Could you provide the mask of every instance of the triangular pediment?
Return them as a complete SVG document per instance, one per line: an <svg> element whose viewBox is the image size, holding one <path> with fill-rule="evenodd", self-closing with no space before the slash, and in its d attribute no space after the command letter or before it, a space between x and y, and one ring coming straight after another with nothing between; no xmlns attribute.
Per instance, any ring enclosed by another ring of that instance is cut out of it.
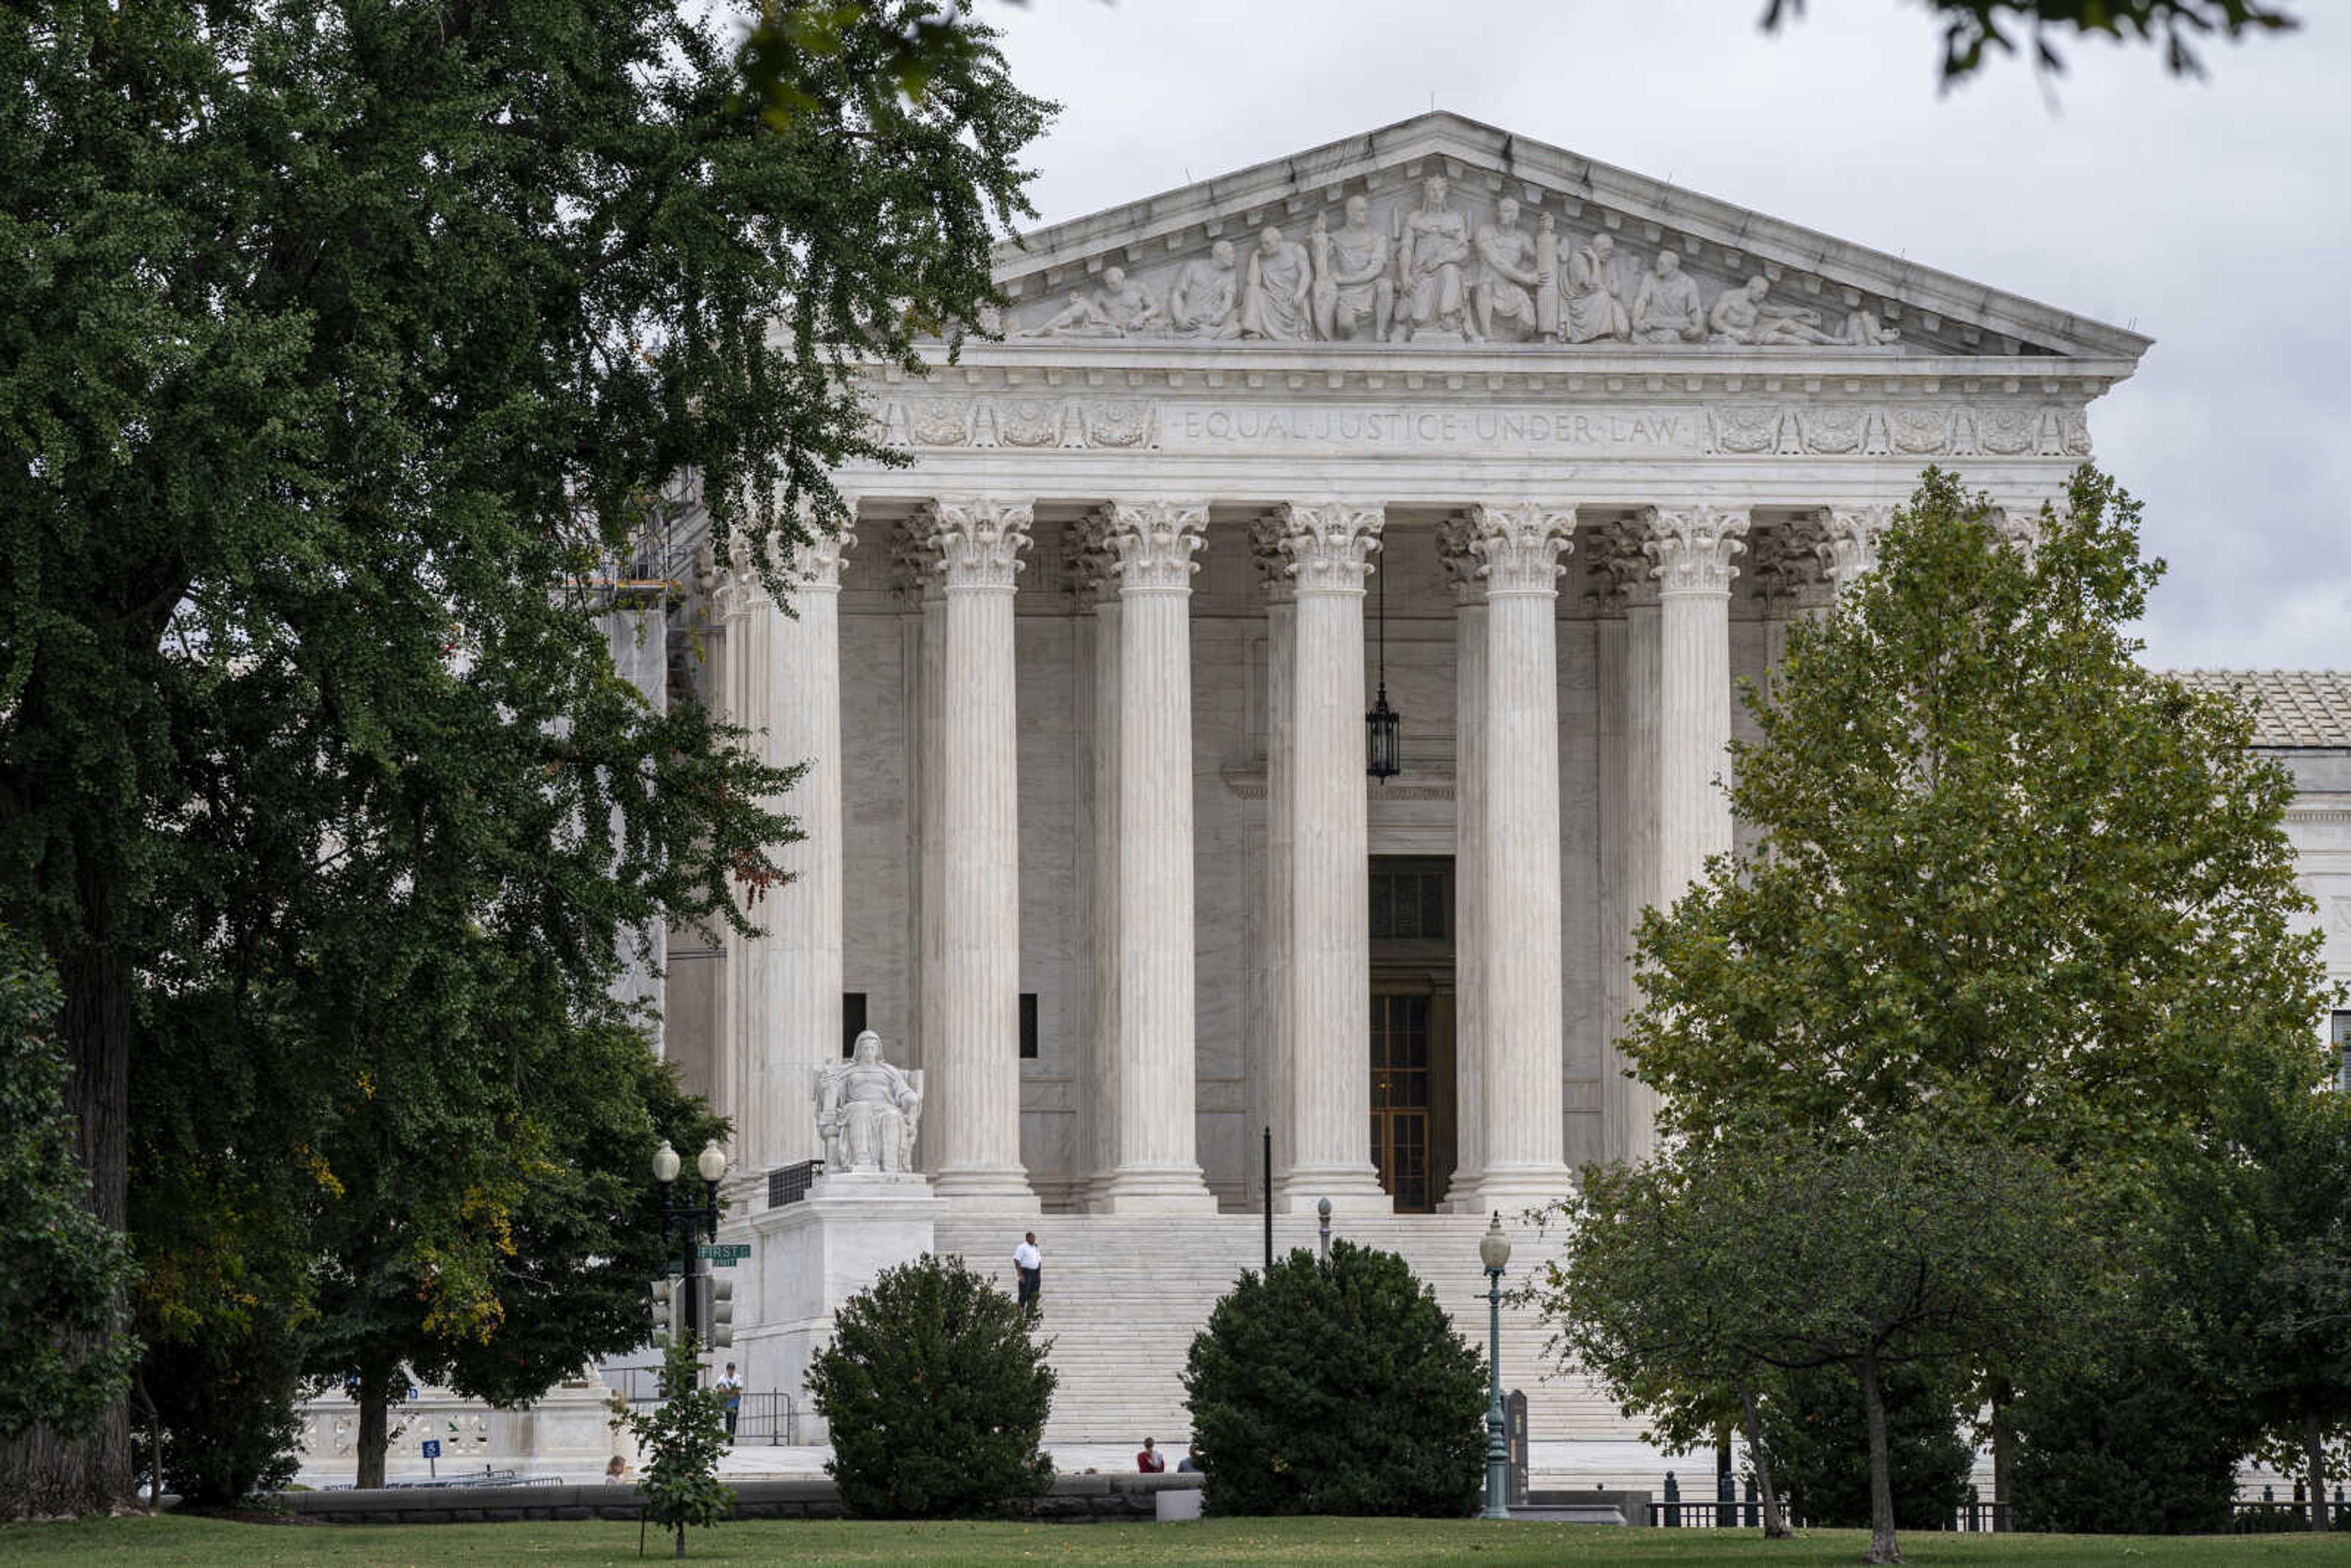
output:
<svg viewBox="0 0 2351 1568"><path fill-rule="evenodd" d="M1338 340L1416 353L1432 346L1516 347L1562 353L1797 351L1842 358L2046 356L2128 365L2152 340L1450 114L1437 112L1044 229L998 246L994 270L1011 303L1000 324L1010 344L1114 341L1270 348ZM1431 198L1430 180L1447 182L1441 202Z"/></svg>

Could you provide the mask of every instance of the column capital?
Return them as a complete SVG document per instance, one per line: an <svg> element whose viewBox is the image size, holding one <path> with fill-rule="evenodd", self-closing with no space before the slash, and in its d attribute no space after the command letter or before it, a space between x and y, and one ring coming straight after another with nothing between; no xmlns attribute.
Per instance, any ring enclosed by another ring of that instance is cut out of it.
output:
<svg viewBox="0 0 2351 1568"><path fill-rule="evenodd" d="M1031 544L1032 508L1025 504L1006 503L990 497L957 497L935 500L928 508L933 540L940 554L945 583L949 591L975 589L1011 591L1024 564L1019 555Z"/></svg>
<svg viewBox="0 0 2351 1568"><path fill-rule="evenodd" d="M1118 587L1119 570L1118 557L1111 539L1115 525L1113 507L1104 506L1092 508L1070 528L1064 549L1064 564L1069 590L1081 605L1094 606L1114 601Z"/></svg>
<svg viewBox="0 0 2351 1568"><path fill-rule="evenodd" d="M838 592L847 556L857 543L857 534L846 528L833 534L811 529L807 539L793 550L788 570L788 580L798 591Z"/></svg>
<svg viewBox="0 0 2351 1568"><path fill-rule="evenodd" d="M719 574L716 596L723 621L739 621L771 601L747 535L737 529L727 541L727 567ZM769 540L771 560L780 552L772 535Z"/></svg>
<svg viewBox="0 0 2351 1568"><path fill-rule="evenodd" d="M1886 504L1828 508L1823 513L1823 537L1814 548L1823 573L1839 593L1850 591L1862 578L1876 569L1881 540L1891 522L1894 508Z"/></svg>
<svg viewBox="0 0 2351 1568"><path fill-rule="evenodd" d="M1468 509L1472 533L1468 547L1477 557L1489 596L1531 593L1555 597L1557 578L1565 570L1560 558L1573 549L1571 537L1577 523L1574 507L1552 507L1529 501L1505 504L1479 504Z"/></svg>
<svg viewBox="0 0 2351 1568"><path fill-rule="evenodd" d="M1253 560L1260 574L1268 606L1290 604L1294 599L1294 589L1290 572L1290 558L1282 542L1288 521L1283 509L1277 508L1256 518L1249 526L1249 545Z"/></svg>
<svg viewBox="0 0 2351 1568"><path fill-rule="evenodd" d="M934 524L926 512L920 512L895 526L889 545L895 590L905 598L928 599L940 591L941 558L934 535Z"/></svg>
<svg viewBox="0 0 2351 1568"><path fill-rule="evenodd" d="M1138 503L1112 503L1108 542L1117 558L1121 593L1189 591L1189 578L1199 570L1193 557L1203 545L1209 511L1206 500L1155 500Z"/></svg>
<svg viewBox="0 0 2351 1568"><path fill-rule="evenodd" d="M1369 556L1381 548L1384 514L1382 507L1337 502L1287 503L1278 510L1281 522L1281 547L1289 559L1289 573L1297 593L1360 593L1370 570Z"/></svg>
<svg viewBox="0 0 2351 1568"><path fill-rule="evenodd" d="M1466 509L1448 516L1438 526L1437 535L1439 557L1453 588L1458 606L1468 607L1484 604L1488 586L1482 574L1483 565L1474 548L1477 528L1471 510Z"/></svg>
<svg viewBox="0 0 2351 1568"><path fill-rule="evenodd" d="M1737 570L1731 561L1743 549L1750 519L1747 510L1700 506L1677 509L1646 508L1640 517L1646 531L1641 546L1651 565L1650 576L1657 584L1662 597L1681 594L1727 595Z"/></svg>
<svg viewBox="0 0 2351 1568"><path fill-rule="evenodd" d="M1654 606L1657 601L1656 583L1650 575L1650 563L1645 552L1646 525L1637 517L1602 522L1584 530L1590 542L1585 553L1596 574L1590 596L1597 616L1609 619L1622 617L1634 604Z"/></svg>

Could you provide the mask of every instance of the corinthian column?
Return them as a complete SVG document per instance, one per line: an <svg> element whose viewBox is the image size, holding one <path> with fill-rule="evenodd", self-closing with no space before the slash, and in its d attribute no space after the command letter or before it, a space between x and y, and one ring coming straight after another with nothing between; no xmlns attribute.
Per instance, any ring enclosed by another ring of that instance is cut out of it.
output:
<svg viewBox="0 0 2351 1568"><path fill-rule="evenodd" d="M1295 1159L1298 1132L1291 1040L1294 916L1293 886L1294 855L1295 602L1285 547L1286 513L1276 513L1257 520L1251 528L1251 549L1263 577L1268 611L1266 904L1263 923L1266 1012L1263 1030L1267 1124L1272 1129L1272 1181L1278 1192Z"/></svg>
<svg viewBox="0 0 2351 1568"><path fill-rule="evenodd" d="M1117 557L1121 602L1119 968L1120 1021L1117 1163L1103 1196L1106 1212L1213 1213L1216 1206L1202 1179L1196 1149L1194 853L1189 617L1190 580L1208 516L1205 503L1155 502L1113 507L1109 541Z"/></svg>
<svg viewBox="0 0 2351 1568"><path fill-rule="evenodd" d="M1120 1020L1121 711L1121 602L1117 590L1118 559L1109 542L1112 511L1107 507L1091 515L1073 531L1072 588L1081 604L1091 604L1092 656L1091 779L1092 842L1085 899L1091 964L1092 1001L1087 1048L1087 1128L1081 1192L1089 1208L1100 1208L1118 1158Z"/></svg>
<svg viewBox="0 0 2351 1568"><path fill-rule="evenodd" d="M1662 757L1661 708L1662 643L1660 596L1642 549L1643 525L1636 525L1621 587L1625 613L1621 696L1625 737L1620 761L1624 795L1625 848L1621 917L1611 928L1625 1013L1637 1004L1634 935L1644 912L1659 901ZM1625 1075L1632 1065L1613 1037L1604 1055L1604 1069L1612 1086L1612 1124L1606 1130L1613 1155L1632 1164L1646 1158L1654 1148L1656 1093L1649 1086Z"/></svg>
<svg viewBox="0 0 2351 1568"><path fill-rule="evenodd" d="M727 928L721 936L725 953L720 1019L707 1082L712 1112L731 1120L735 1127L735 1160L746 1169L762 1169L766 1138L761 1108L768 1099L768 1066L758 1047L760 1022L773 1000L768 987L773 944L771 925L767 936L747 936ZM767 732L774 607L750 560L749 541L738 534L731 542L729 569L721 575L715 597L720 623L720 711L728 722L747 731L746 748L764 761L773 761ZM758 925L759 911L749 908L753 890L738 884L735 895Z"/></svg>
<svg viewBox="0 0 2351 1568"><path fill-rule="evenodd" d="M1447 1207L1465 1212L1479 1212L1479 1185L1483 1158L1481 1067L1489 1048L1483 970L1486 954L1484 886L1486 828L1486 774L1488 612L1480 560L1472 548L1476 524L1466 514L1447 520L1439 530L1440 557L1452 579L1456 595L1457 757L1456 761L1456 1164L1447 1184Z"/></svg>
<svg viewBox="0 0 2351 1568"><path fill-rule="evenodd" d="M1555 585L1575 513L1528 504L1473 507L1471 548L1480 561L1487 601L1482 862L1483 1014L1481 1204L1489 1209L1544 1204L1564 1195L1570 1176L1563 1156L1561 857Z"/></svg>
<svg viewBox="0 0 2351 1568"><path fill-rule="evenodd" d="M1374 1212L1390 1207L1370 1160L1368 833L1365 766L1363 600L1369 557L1379 546L1384 513L1377 507L1325 503L1284 507L1281 544L1288 558L1295 601L1292 778L1290 1044L1295 1121L1294 1158L1278 1197L1291 1211L1327 1197L1347 1212Z"/></svg>
<svg viewBox="0 0 2351 1568"><path fill-rule="evenodd" d="M807 1105L815 1066L836 1056L842 1031L843 832L841 763L839 601L842 560L856 537L816 537L797 551L787 571L793 613L774 622L769 748L778 763L805 768L785 800L804 835L778 856L789 878L778 886L760 922L772 934L776 1011L758 1025L758 1043L767 1059L769 1101L757 1120L769 1138L751 1171L817 1157L822 1152Z"/></svg>
<svg viewBox="0 0 2351 1568"><path fill-rule="evenodd" d="M1864 577L1876 570L1881 541L1891 522L1893 507L1879 506L1830 508L1825 515L1823 537L1816 550L1823 576L1840 597L1853 591Z"/></svg>
<svg viewBox="0 0 2351 1568"><path fill-rule="evenodd" d="M1727 767L1731 697L1729 649L1729 591L1749 523L1746 511L1700 507L1649 513L1645 549L1652 564L1661 605L1661 766L1657 905L1667 909L1703 872L1707 858L1734 847L1729 797L1716 782Z"/></svg>
<svg viewBox="0 0 2351 1568"><path fill-rule="evenodd" d="M1019 551L1029 543L1030 508L981 498L938 502L932 510L945 586L945 677L947 686L942 751L945 1021L929 1094L939 1138L936 1186L941 1196L972 1207L1037 1208L1020 1158L1019 1051L1019 867L1014 601Z"/></svg>

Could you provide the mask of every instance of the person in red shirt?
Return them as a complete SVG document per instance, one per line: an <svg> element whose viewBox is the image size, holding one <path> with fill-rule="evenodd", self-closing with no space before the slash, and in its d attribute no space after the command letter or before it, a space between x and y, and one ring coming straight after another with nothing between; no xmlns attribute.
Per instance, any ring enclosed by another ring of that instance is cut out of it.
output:
<svg viewBox="0 0 2351 1568"><path fill-rule="evenodd" d="M1147 1437L1136 1457L1138 1472L1148 1474L1165 1473L1166 1467L1165 1458L1156 1451L1155 1439Z"/></svg>

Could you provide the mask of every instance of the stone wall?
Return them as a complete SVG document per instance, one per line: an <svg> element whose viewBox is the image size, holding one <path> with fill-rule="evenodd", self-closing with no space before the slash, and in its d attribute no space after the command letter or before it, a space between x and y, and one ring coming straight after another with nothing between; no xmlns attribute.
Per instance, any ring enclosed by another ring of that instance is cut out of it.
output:
<svg viewBox="0 0 2351 1568"><path fill-rule="evenodd" d="M306 1522L371 1525L638 1521L642 1508L635 1487L593 1484L493 1488L413 1488L281 1493L268 1500L270 1506ZM1017 1511L1022 1517L1050 1522L1136 1521L1155 1519L1158 1491L1198 1490L1203 1478L1189 1474L1146 1475L1060 1476L1048 1494L1030 1500ZM848 1517L831 1479L774 1479L736 1482L734 1518L740 1520L838 1519Z"/></svg>

